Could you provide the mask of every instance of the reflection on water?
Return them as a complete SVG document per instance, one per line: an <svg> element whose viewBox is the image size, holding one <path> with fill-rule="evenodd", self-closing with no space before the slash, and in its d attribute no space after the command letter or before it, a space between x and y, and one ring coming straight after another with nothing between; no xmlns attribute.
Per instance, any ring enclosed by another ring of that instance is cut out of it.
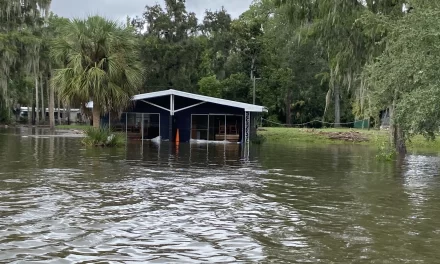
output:
<svg viewBox="0 0 440 264"><path fill-rule="evenodd" d="M182 144L177 148L171 144L133 143L122 149L87 149L81 146L79 139L58 137L28 137L35 133L46 135L47 131L33 131L25 129L0 131L0 263L100 263L104 262L125 263L304 263L435 263L440 256L437 249L440 245L440 183L438 175L439 158L432 156L408 156L405 160L395 163L378 162L369 148L355 146L309 147L292 147L272 145L254 146L248 153L238 145L198 145Z"/></svg>

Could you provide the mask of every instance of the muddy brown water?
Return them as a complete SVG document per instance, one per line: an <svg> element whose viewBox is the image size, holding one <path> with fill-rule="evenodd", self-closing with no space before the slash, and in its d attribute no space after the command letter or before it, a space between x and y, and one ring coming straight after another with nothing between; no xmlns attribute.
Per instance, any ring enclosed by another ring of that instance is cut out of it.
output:
<svg viewBox="0 0 440 264"><path fill-rule="evenodd" d="M22 129L0 130L0 263L437 263L440 258L440 200L439 156L435 155L411 155L397 162L381 162L376 159L374 150L359 146L299 146L267 145L252 147L248 154L237 145L198 145L182 144L177 148L169 144L135 143L120 149L85 149L78 138L44 136L47 131Z"/></svg>

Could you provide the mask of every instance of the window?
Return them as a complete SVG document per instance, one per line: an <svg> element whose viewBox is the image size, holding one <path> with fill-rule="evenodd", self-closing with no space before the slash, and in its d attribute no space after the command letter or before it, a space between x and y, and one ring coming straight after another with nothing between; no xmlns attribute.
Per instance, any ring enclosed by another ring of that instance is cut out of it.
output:
<svg viewBox="0 0 440 264"><path fill-rule="evenodd" d="M115 131L126 131L129 138L145 140L150 140L160 136L160 114L140 113L124 113L121 117L121 121L115 127Z"/></svg>
<svg viewBox="0 0 440 264"><path fill-rule="evenodd" d="M196 140L208 140L209 122L209 116L207 115L192 115L191 124L192 124L191 131L191 139Z"/></svg>

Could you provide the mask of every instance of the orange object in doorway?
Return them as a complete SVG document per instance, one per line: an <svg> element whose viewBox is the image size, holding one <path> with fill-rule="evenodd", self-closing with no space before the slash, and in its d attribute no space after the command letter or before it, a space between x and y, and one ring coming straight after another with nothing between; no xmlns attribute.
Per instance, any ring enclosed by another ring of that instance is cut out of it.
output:
<svg viewBox="0 0 440 264"><path fill-rule="evenodd" d="M180 143L180 140L179 129L177 129L175 142L176 144Z"/></svg>

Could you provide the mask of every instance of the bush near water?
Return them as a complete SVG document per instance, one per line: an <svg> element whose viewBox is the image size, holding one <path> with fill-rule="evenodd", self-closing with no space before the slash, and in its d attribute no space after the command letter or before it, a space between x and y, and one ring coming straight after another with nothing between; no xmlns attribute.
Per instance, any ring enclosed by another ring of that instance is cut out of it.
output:
<svg viewBox="0 0 440 264"><path fill-rule="evenodd" d="M125 143L125 138L123 135L116 133L112 132L110 128L104 127L98 128L90 127L84 130L86 136L83 140L82 143L87 146L95 146L110 147L114 147L123 146Z"/></svg>

